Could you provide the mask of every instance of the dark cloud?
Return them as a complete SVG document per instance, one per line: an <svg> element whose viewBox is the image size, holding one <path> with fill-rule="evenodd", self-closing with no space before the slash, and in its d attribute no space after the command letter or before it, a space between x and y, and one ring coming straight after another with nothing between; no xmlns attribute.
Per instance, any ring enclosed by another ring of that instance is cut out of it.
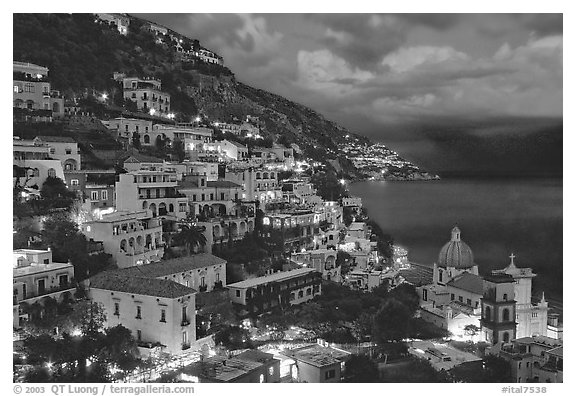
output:
<svg viewBox="0 0 576 396"><path fill-rule="evenodd" d="M535 32L539 36L545 36L559 34L563 34L563 14L523 14L517 16L523 26L530 30Z"/></svg>
<svg viewBox="0 0 576 396"><path fill-rule="evenodd" d="M421 14L415 13L413 14L396 14L396 16L407 21L411 23L415 26L419 25L424 26L438 30L446 30L453 27L461 21L464 14L443 14L439 13L429 14Z"/></svg>
<svg viewBox="0 0 576 396"><path fill-rule="evenodd" d="M314 14L305 16L328 29L323 37L319 38L319 42L352 65L365 70L372 70L377 67L382 57L401 46L405 39L407 31L404 25L398 17L389 15L355 14Z"/></svg>

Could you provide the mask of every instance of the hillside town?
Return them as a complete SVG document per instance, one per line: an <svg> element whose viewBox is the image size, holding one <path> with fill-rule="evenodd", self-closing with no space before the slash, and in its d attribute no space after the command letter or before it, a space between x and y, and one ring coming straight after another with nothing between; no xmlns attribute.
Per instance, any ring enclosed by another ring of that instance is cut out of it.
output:
<svg viewBox="0 0 576 396"><path fill-rule="evenodd" d="M178 99L164 90L162 80L149 75L133 75L120 71L109 77L119 89L115 94L87 89L85 96L68 97L51 84L49 67L15 59L13 63L13 305L14 381L19 382L127 382L252 383L306 382L311 383L360 382L563 382L563 313L550 307L544 294L534 302L531 281L537 275L510 256L497 270L482 276L470 247L461 239L467 230L446 230L446 244L438 247L438 258L426 266L409 262L409 249L398 245L370 217L360 198L350 194L346 174L308 155L298 144L270 136L258 113L219 119L198 113L184 120L173 108ZM418 179L423 173L383 145L372 145L351 139L341 148L359 171L376 181L395 169L407 169L408 179ZM170 41L183 60L222 67L224 58L195 41L151 22L147 28L161 45ZM123 14L98 14L94 23L114 25L122 36L130 30L130 19ZM112 98L117 95L126 106L119 109Z"/></svg>

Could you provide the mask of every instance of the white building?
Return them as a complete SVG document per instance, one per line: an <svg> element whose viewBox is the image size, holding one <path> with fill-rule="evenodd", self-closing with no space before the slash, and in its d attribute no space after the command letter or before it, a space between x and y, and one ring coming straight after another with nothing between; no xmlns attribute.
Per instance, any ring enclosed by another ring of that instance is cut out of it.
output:
<svg viewBox="0 0 576 396"><path fill-rule="evenodd" d="M86 222L81 225L81 230L87 239L97 242L102 242L106 253L111 254L118 267L123 268L160 260L164 252L164 243L162 239L162 226L160 220L152 217L149 211L144 210L130 212L122 211L102 215L102 220Z"/></svg>
<svg viewBox="0 0 576 396"><path fill-rule="evenodd" d="M152 121L148 120L131 118L118 117L110 120L102 122L106 127L112 131L114 131L117 138L121 138L132 139L134 133L138 133L140 136L140 142L142 143L144 139L143 136L148 133L152 131L153 125Z"/></svg>
<svg viewBox="0 0 576 396"><path fill-rule="evenodd" d="M170 113L171 96L166 92L161 91L161 81L149 78L128 77L123 79L124 99L129 99L136 103L138 110L155 115L167 114Z"/></svg>
<svg viewBox="0 0 576 396"><path fill-rule="evenodd" d="M103 21L105 21L112 25L116 26L119 33L123 35L128 35L128 30L130 23L130 19L124 14L102 13L97 13L98 18Z"/></svg>
<svg viewBox="0 0 576 396"><path fill-rule="evenodd" d="M242 312L259 314L270 311L276 308L300 304L308 301L321 294L321 275L316 270L308 268L301 268L288 271L279 272L255 278L247 279L243 281L228 285L229 294L232 301Z"/></svg>
<svg viewBox="0 0 576 396"><path fill-rule="evenodd" d="M341 267L336 262L336 258L337 254L336 250L330 249L318 249L309 251L291 253L290 260L298 264L307 268L312 268L321 273L323 278L329 281L338 282L338 283L342 282L341 271Z"/></svg>
<svg viewBox="0 0 576 396"><path fill-rule="evenodd" d="M227 168L225 176L225 180L229 180L242 186L242 198L249 201L253 201L257 200L261 203L278 202L284 200L282 191L277 179L277 173L273 171L267 171L261 167L255 168L253 167L235 168ZM265 206L261 208L265 211Z"/></svg>
<svg viewBox="0 0 576 396"><path fill-rule="evenodd" d="M13 328L20 328L24 320L33 315L43 315L42 309L48 300L61 302L65 299L72 299L76 289L73 285L74 275L74 266L70 263L56 263L52 261L52 252L48 250L17 249L13 251ZM34 304L40 304L41 309L36 312L29 309Z"/></svg>
<svg viewBox="0 0 576 396"><path fill-rule="evenodd" d="M110 327L121 325L127 328L131 331L139 346L152 348L158 346L164 352L172 354L180 354L184 353L193 347L196 340L196 319L195 298L196 290L171 280L153 278L143 275L139 276L125 275L120 272L110 272L106 271L90 278L89 296L92 300L103 305L106 316L105 326Z"/></svg>
<svg viewBox="0 0 576 396"><path fill-rule="evenodd" d="M217 141L210 144L210 147L219 152L225 154L227 158L236 161L248 160L248 148L245 146L237 142L226 140L221 141Z"/></svg>
<svg viewBox="0 0 576 396"><path fill-rule="evenodd" d="M182 176L175 172L144 170L139 170L119 175L118 181L116 183L116 209L130 211L150 210L153 217L160 216L167 217L173 219L182 219L187 216L188 208L188 200L185 195L178 192L179 180Z"/></svg>
<svg viewBox="0 0 576 396"><path fill-rule="evenodd" d="M73 170L81 170L81 157L78 143L73 138L64 136L37 136L34 140L34 142L40 144L45 143L49 148L50 157L61 161L63 169L66 171Z"/></svg>

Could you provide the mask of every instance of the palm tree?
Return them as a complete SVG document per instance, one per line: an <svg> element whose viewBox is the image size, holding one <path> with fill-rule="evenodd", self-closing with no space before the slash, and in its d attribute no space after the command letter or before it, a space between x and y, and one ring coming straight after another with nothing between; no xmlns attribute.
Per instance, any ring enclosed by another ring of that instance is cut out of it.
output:
<svg viewBox="0 0 576 396"><path fill-rule="evenodd" d="M196 225L192 219L189 218L181 222L180 231L174 236L174 240L176 244L186 246L187 255L189 255L198 247L204 247L207 242L206 236L204 234L206 228L202 226L202 227Z"/></svg>

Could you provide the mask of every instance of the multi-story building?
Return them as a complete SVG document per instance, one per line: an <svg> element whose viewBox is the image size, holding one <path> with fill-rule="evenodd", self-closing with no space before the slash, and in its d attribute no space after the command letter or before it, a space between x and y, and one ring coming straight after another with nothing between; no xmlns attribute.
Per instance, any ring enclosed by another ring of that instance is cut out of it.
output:
<svg viewBox="0 0 576 396"><path fill-rule="evenodd" d="M123 35L127 35L129 26L130 25L130 21L129 17L124 14L102 13L97 13L98 18L103 21L105 21L112 25L115 25L119 33Z"/></svg>
<svg viewBox="0 0 576 396"><path fill-rule="evenodd" d="M314 269L306 268L300 268L249 279L228 285L229 294L232 302L236 307L242 316L253 314L258 315L262 313L271 311L277 308L300 304L308 301L321 294L322 275Z"/></svg>
<svg viewBox="0 0 576 396"><path fill-rule="evenodd" d="M213 356L187 366L182 371L178 379L183 382L200 383L276 383L280 382L280 360L274 358L272 354L262 352L258 350L248 350L232 357Z"/></svg>
<svg viewBox="0 0 576 396"><path fill-rule="evenodd" d="M254 226L255 220L254 215L255 209L248 206L246 212L240 212L239 215L230 217L202 218L202 220L197 222L197 226L204 228L203 234L206 236L206 244L203 249L208 252L215 251L225 245L226 247L231 242L242 240L248 234L254 231Z"/></svg>
<svg viewBox="0 0 576 396"><path fill-rule="evenodd" d="M262 168L246 167L243 168L235 167L226 170L225 179L241 185L243 190L242 195L242 199L253 201L257 200L262 204L273 202L278 202L283 201L283 195L277 179L277 173L273 171L269 172Z"/></svg>
<svg viewBox="0 0 576 396"><path fill-rule="evenodd" d="M61 162L58 160L53 160L49 159L43 160L29 159L27 160L15 160L14 165L24 168L25 176L14 176L19 178L18 183L21 187L31 188L40 191L47 178L59 178L65 181L65 177Z"/></svg>
<svg viewBox="0 0 576 396"><path fill-rule="evenodd" d="M61 302L66 299L72 299L75 292L74 279L74 266L70 263L56 263L52 261L52 252L48 250L19 249L13 251L13 327L20 328L24 319L37 315L41 316L48 301L55 302ZM33 304L37 309L34 309Z"/></svg>
<svg viewBox="0 0 576 396"><path fill-rule="evenodd" d="M80 150L77 143L73 138L64 136L38 136L33 140L39 144L44 143L49 147L50 158L61 160L64 171L77 170L81 169L81 159Z"/></svg>
<svg viewBox="0 0 576 396"><path fill-rule="evenodd" d="M178 183L181 175L175 172L171 172L160 170L156 171L148 170L139 170L119 175L118 181L116 183L116 208L119 210L136 211L141 210L149 210L153 217L160 216L168 216L174 219L182 219L186 217L188 209L188 200L185 195L178 192Z"/></svg>
<svg viewBox="0 0 576 396"><path fill-rule="evenodd" d="M153 115L158 113L158 115L170 113L171 96L168 93L161 91L161 82L162 81L150 78L128 77L123 79L124 100L133 100L136 103L138 110L145 112L149 112Z"/></svg>
<svg viewBox="0 0 576 396"><path fill-rule="evenodd" d="M111 272L105 271L89 279L89 295L92 300L102 305L106 316L105 326L110 327L121 325L127 328L131 331L139 346L144 347L151 347L160 346L163 352L174 354L184 353L190 349L197 349L194 344L196 340L196 319L195 298L196 290L168 279L158 279L153 277L126 275L116 271Z"/></svg>
<svg viewBox="0 0 576 396"><path fill-rule="evenodd" d="M323 279L335 282L342 282L341 273L341 267L336 262L336 257L337 253L336 250L330 249L319 249L315 250L311 250L291 253L290 260L302 266L314 269L322 274Z"/></svg>
<svg viewBox="0 0 576 396"><path fill-rule="evenodd" d="M144 276L152 278L163 279L167 279L173 281L201 292L209 292L217 288L226 287L226 260L220 258L211 254L204 253L184 257L176 258L153 263L145 264L135 267L130 267L116 271L124 275L137 276Z"/></svg>
<svg viewBox="0 0 576 396"><path fill-rule="evenodd" d="M224 153L228 159L236 161L248 160L248 148L240 143L233 141L226 140L226 139L222 141L217 141L210 144L212 148L220 153Z"/></svg>
<svg viewBox="0 0 576 396"><path fill-rule="evenodd" d="M96 218L99 218L101 212L112 212L115 202L115 185L114 187L115 174L115 170L70 170L64 172L66 184L71 191L75 191L82 200L82 208Z"/></svg>
<svg viewBox="0 0 576 396"><path fill-rule="evenodd" d="M208 181L206 175L193 174L184 176L178 186L177 190L186 196L190 202L190 213L193 215L199 215L205 218L212 217L219 217L232 215L236 215L237 202L241 197L242 191L242 187L235 183L224 180Z"/></svg>
<svg viewBox="0 0 576 396"><path fill-rule="evenodd" d="M21 164L27 160L46 160L50 159L50 147L45 143L40 141L34 140L23 140L17 137L13 137L13 156L14 164Z"/></svg>
<svg viewBox="0 0 576 396"><path fill-rule="evenodd" d="M294 179L284 180L282 183L282 190L285 197L290 203L301 204L308 201L311 197L316 195L316 191L311 183L304 180Z"/></svg>
<svg viewBox="0 0 576 396"><path fill-rule="evenodd" d="M201 127L191 124L179 124L175 126L171 125L155 124L151 132L143 135L143 145L155 145L158 137L162 139L168 139L172 142L178 140L184 144L184 149L189 157L193 160L197 160L193 157L198 153L208 149L208 147L204 145L213 141L213 130L210 128Z"/></svg>
<svg viewBox="0 0 576 396"><path fill-rule="evenodd" d="M209 63L217 64L223 66L224 62L223 63L223 58L215 53L209 50L204 48L200 48L197 52L197 56L203 61Z"/></svg>
<svg viewBox="0 0 576 396"><path fill-rule="evenodd" d="M518 383L534 382L547 383L559 383L563 382L563 341L544 336L532 336L530 337L524 337L513 340L509 343L499 343L487 349L487 353L498 356L506 360L510 364L512 380Z"/></svg>
<svg viewBox="0 0 576 396"><path fill-rule="evenodd" d="M339 383L344 377L346 361L351 357L350 353L333 347L316 344L312 344L297 348L284 350L281 354L294 360L290 370L293 379L299 382L314 383Z"/></svg>
<svg viewBox="0 0 576 396"><path fill-rule="evenodd" d="M282 145L274 143L271 148L261 147L256 147L252 149L252 156L254 160L260 161L264 163L269 162L281 162L287 165L292 166L294 163L294 153L292 148L288 148Z"/></svg>
<svg viewBox="0 0 576 396"><path fill-rule="evenodd" d="M314 247L314 236L319 234L320 215L313 211L296 209L283 211L279 213L272 213L266 214L263 218L263 224L262 235L267 243L285 252L299 251L302 249L310 249Z"/></svg>
<svg viewBox="0 0 576 396"><path fill-rule="evenodd" d="M58 91L52 91L48 76L48 68L30 63L13 61L13 106L16 118L28 119L32 119L40 121L51 121L53 116L60 116L64 114L64 100Z"/></svg>
<svg viewBox="0 0 576 396"><path fill-rule="evenodd" d="M152 121L148 120L131 118L127 118L119 117L120 118L115 118L108 121L102 121L105 126L112 131L114 131L117 138L121 138L132 139L134 133L138 133L140 136L140 141L142 144L144 140L143 136L148 133L152 131L153 127Z"/></svg>
<svg viewBox="0 0 576 396"><path fill-rule="evenodd" d="M91 221L81 224L81 230L89 240L103 243L104 251L111 255L119 268L124 268L149 262L159 261L162 257L164 252L164 243L162 239L162 226L160 220L152 217L148 209L138 211L120 211L102 215L102 220Z"/></svg>
<svg viewBox="0 0 576 396"><path fill-rule="evenodd" d="M106 184L86 183L83 190L83 199L84 207L88 212L93 213L97 208L99 212L109 210L115 207L115 185Z"/></svg>

